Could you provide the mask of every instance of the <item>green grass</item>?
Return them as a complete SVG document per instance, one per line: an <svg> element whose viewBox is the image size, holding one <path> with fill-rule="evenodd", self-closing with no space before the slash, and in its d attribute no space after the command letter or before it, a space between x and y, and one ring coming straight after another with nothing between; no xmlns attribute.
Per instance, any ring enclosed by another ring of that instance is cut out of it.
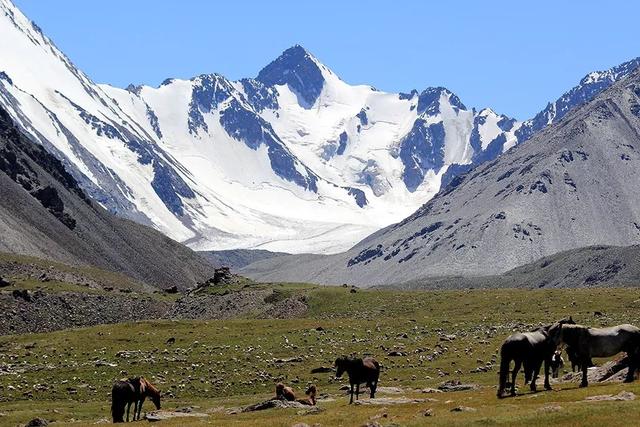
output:
<svg viewBox="0 0 640 427"><path fill-rule="evenodd" d="M495 358L501 342L513 331L524 330L571 315L580 323L596 326L640 322L640 289L629 289L428 291L423 292L366 290L350 293L349 289L287 284L283 285L249 285L276 289L276 298L304 293L310 309L304 318L283 320L240 319L221 321L160 321L103 326L50 333L0 337L0 414L0 425L16 425L36 416L88 425L109 416L109 395L113 380L129 375L146 375L164 391L164 407L198 406L197 411L211 414L205 419L188 421L194 425L291 425L297 422L327 425L361 425L374 417L383 425L422 425L425 421L424 410L431 408L434 414L427 423L437 425L604 425L627 425L640 411L640 401L589 403L582 402L585 396L630 391L640 394L640 386L633 384L592 385L587 389L577 389L575 384L558 384L554 392L527 393L514 399L495 399L496 369L483 373L469 373ZM310 374L312 367L331 366L337 355L350 354L372 353L384 365L380 386L403 388L402 396L439 399L434 402L378 406L350 406L338 389L346 380L335 381L330 374ZM285 381L301 394L309 381L334 400L319 402L324 411L316 415L300 415L297 410L272 410L246 414L229 415L216 407L233 408L269 398L277 381ZM439 394L421 394L421 388L433 387L450 378L482 385L479 391ZM476 412L452 413L449 409L461 405L477 408ZM279 363L275 360L303 356L304 362ZM398 358L386 356L393 349L407 354ZM140 351L127 358L116 355L126 350ZM441 341L440 335L456 335L452 341ZM169 337L177 338L174 346L165 345ZM162 425L184 425L184 419ZM561 410L544 409L559 404Z"/></svg>

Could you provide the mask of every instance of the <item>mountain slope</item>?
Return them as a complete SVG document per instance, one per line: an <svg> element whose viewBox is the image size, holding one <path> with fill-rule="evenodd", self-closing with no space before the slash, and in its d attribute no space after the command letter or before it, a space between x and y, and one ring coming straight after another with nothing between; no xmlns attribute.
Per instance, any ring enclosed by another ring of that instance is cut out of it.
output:
<svg viewBox="0 0 640 427"><path fill-rule="evenodd" d="M370 285L401 282L425 276L497 274L557 252L592 245L632 245L640 242L640 201L636 196L640 178L640 70L636 69L627 77L617 82L585 105L493 161L479 166L467 175L458 178L412 215L401 222L374 233L346 253L327 257L312 257L296 262L292 256L251 264L244 273L260 279L295 280L340 283L344 281Z"/></svg>
<svg viewBox="0 0 640 427"><path fill-rule="evenodd" d="M25 138L13 124L8 114L0 108L0 212L0 251L39 257L76 265L90 265L122 273L153 286L165 288L175 285L181 288L191 287L197 281L213 276L213 267L194 252L152 229L115 216L109 213L88 198L58 160L38 145Z"/></svg>
<svg viewBox="0 0 640 427"><path fill-rule="evenodd" d="M213 73L186 80L168 79L159 87L131 86L126 90L95 84L8 0L0 0L0 37L5 41L0 48L0 103L24 132L60 159L85 192L104 207L121 216L149 225L196 249L257 248L294 252L335 252L346 249L362 237L411 213L439 189L440 178L451 164L466 164L501 134L496 152L515 140L516 122L487 110L480 112L466 108L455 95L442 87L402 94L382 93L368 86L349 86L300 46L292 47L258 73L257 78L232 81Z"/></svg>
<svg viewBox="0 0 640 427"><path fill-rule="evenodd" d="M635 287L640 285L640 265L638 261L640 254L640 246L635 245L626 247L610 246L591 246L560 252L508 271L504 274L485 276L456 276L423 278L390 285L395 288L406 289L457 289L480 288L572 288L595 287Z"/></svg>
<svg viewBox="0 0 640 427"><path fill-rule="evenodd" d="M627 74L639 60L631 61L608 71L593 73L531 120L520 122L490 110L469 108L447 88L434 87L402 93L386 93L365 85L348 85L302 46L293 46L261 70L256 77L232 81L218 74L204 74L187 80L168 79L158 87L130 85L126 90L93 83L32 23L8 0L0 0L0 106L4 107L24 133L58 157L86 194L112 213L155 228L197 250L256 249L293 253L335 253L348 249L360 239L411 214L458 175L486 161L490 161L531 136Z"/></svg>

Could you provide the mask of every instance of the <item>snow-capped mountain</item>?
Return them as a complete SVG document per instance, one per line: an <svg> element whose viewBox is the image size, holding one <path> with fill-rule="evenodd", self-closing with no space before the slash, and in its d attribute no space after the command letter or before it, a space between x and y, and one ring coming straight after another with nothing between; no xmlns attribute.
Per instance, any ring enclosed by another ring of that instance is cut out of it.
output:
<svg viewBox="0 0 640 427"><path fill-rule="evenodd" d="M440 86L401 94L380 92L369 86L348 85L300 45L292 47L250 79L231 81L218 74L201 75L188 80L168 79L158 87L133 86L123 89L93 83L30 21L8 0L0 0L0 103L27 134L59 158L89 195L116 214L154 227L195 249L257 248L289 252L339 252L373 232L409 215L438 192L442 183L473 165L494 158L539 129L532 121L521 123L488 109L478 110L467 108L455 94ZM618 78L615 73L593 75L594 89ZM590 92L580 93L584 101Z"/></svg>

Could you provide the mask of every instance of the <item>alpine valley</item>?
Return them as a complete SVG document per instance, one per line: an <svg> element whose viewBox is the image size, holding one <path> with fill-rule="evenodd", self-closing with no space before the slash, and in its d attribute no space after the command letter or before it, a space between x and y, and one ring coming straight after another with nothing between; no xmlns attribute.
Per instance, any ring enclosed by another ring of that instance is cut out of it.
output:
<svg viewBox="0 0 640 427"><path fill-rule="evenodd" d="M452 92L440 86L400 93L384 93L370 86L347 84L303 47L294 45L252 77L233 82L218 74L199 75L188 80L168 79L158 87L131 85L125 89L95 83L68 59L40 29L7 0L0 1L0 105L24 134L59 159L84 192L93 200L114 214L154 228L197 251L245 248L295 253L336 253L345 250L377 230L408 217L459 174L496 157L539 132L626 75L640 64L639 58L606 71L592 73L532 119L521 122L488 109L469 108Z"/></svg>

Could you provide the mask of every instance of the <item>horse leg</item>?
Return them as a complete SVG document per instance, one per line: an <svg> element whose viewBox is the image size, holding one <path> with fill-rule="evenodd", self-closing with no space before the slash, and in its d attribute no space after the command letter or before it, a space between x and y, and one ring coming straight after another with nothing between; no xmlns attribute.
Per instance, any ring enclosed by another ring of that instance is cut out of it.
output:
<svg viewBox="0 0 640 427"><path fill-rule="evenodd" d="M542 363L542 361L537 361L533 363L533 369L531 373L531 378L530 389L533 393L537 391L536 382L539 375L540 368Z"/></svg>
<svg viewBox="0 0 640 427"><path fill-rule="evenodd" d="M359 400L359 390L360 386L359 382L356 386L356 400Z"/></svg>
<svg viewBox="0 0 640 427"><path fill-rule="evenodd" d="M143 404L145 400L145 397L143 397L140 401L139 399L138 406L137 419L140 420L141 411Z"/></svg>
<svg viewBox="0 0 640 427"><path fill-rule="evenodd" d="M127 404L126 413L127 411L127 416L126 421L127 423L130 422L129 415L130 417L130 410L131 402L128 402Z"/></svg>
<svg viewBox="0 0 640 427"><path fill-rule="evenodd" d="M370 389L370 398L374 398L377 386L377 380L368 384Z"/></svg>
<svg viewBox="0 0 640 427"><path fill-rule="evenodd" d="M352 382L350 385L350 400L349 404L352 404L353 402L354 386L354 385Z"/></svg>
<svg viewBox="0 0 640 427"><path fill-rule="evenodd" d="M581 387L587 387L588 385L587 373L588 367L588 358L584 357L580 358L582 367L581 365L583 375L582 376L582 380L580 386Z"/></svg>
<svg viewBox="0 0 640 427"><path fill-rule="evenodd" d="M514 369L512 374L511 391L511 396L515 396L516 394L515 387L517 374L520 369L522 362L521 360L515 360L515 364Z"/></svg>
<svg viewBox="0 0 640 427"><path fill-rule="evenodd" d="M625 383L629 383L634 381L634 375L637 365L636 366L638 359L638 352L636 349L635 351L627 353L629 360L629 366L627 375L625 379L624 380Z"/></svg>
<svg viewBox="0 0 640 427"><path fill-rule="evenodd" d="M522 362L522 365L524 373L524 385L526 385L530 382L532 378L532 374L534 370L534 366L535 366L532 362L526 359Z"/></svg>
<svg viewBox="0 0 640 427"><path fill-rule="evenodd" d="M545 374L544 382L544 386L545 390L551 390L552 388L550 384L549 378L550 372L551 359L547 358L544 363L544 376ZM559 371L559 366L558 369Z"/></svg>

